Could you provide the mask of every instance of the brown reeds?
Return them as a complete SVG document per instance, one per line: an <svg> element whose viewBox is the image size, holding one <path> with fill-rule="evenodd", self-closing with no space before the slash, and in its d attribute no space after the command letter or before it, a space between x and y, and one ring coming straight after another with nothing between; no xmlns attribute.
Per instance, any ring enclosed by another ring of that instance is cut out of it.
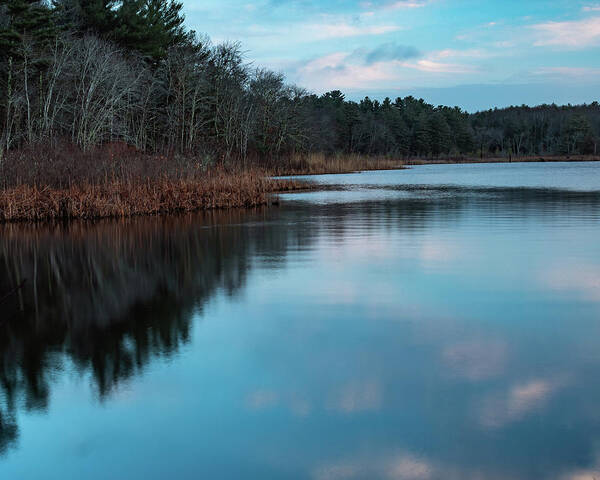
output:
<svg viewBox="0 0 600 480"><path fill-rule="evenodd" d="M90 154L74 151L40 152L35 156L29 150L9 158L3 168L0 186L0 222L82 218L87 219L122 217L223 208L260 206L269 203L271 193L306 188L304 184L296 181L271 179L264 170L256 168L237 169L233 167L201 165L197 160L146 155L139 152L121 151L117 159L111 150Z"/></svg>
<svg viewBox="0 0 600 480"><path fill-rule="evenodd" d="M74 185L64 188L43 187L22 185L0 191L0 221L56 219L61 218L88 218L121 217L144 214L152 214L203 209L258 206L267 203L267 195L272 190L271 182L249 173L234 175L211 175L203 180L177 180L171 179L149 180L142 182L123 182L116 180L97 185L91 184Z"/></svg>
<svg viewBox="0 0 600 480"><path fill-rule="evenodd" d="M490 157L484 156L483 158L478 156L471 157L467 156L431 158L410 158L405 160L405 165L453 164L486 163L519 163L542 162L563 162L600 161L600 155L531 155L527 156L497 157L499 156Z"/></svg>
<svg viewBox="0 0 600 480"><path fill-rule="evenodd" d="M282 160L275 169L276 173L282 175L299 175L332 174L351 173L359 171L374 170L390 170L403 168L403 162L397 158L384 156L370 156L355 154L345 154L327 155L323 153L312 153L308 154L296 154L285 160Z"/></svg>
<svg viewBox="0 0 600 480"><path fill-rule="evenodd" d="M82 218L87 219L168 213L222 208L243 207L251 207L268 204L270 193L306 188L303 184L288 180L272 180L259 173L248 171L233 173L220 171L208 173L204 179L167 179L123 182L116 180L97 185L91 184L78 184L63 188L22 185L0 190L0 222L25 220L34 221L52 219Z"/></svg>

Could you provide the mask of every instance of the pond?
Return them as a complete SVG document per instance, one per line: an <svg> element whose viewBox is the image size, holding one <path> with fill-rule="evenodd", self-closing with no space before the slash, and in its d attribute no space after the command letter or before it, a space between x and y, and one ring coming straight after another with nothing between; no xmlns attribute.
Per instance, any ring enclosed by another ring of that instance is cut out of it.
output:
<svg viewBox="0 0 600 480"><path fill-rule="evenodd" d="M24 281L22 289L0 302L0 479L198 479L470 479L591 478L600 471L600 163L518 163L416 166L406 170L306 177L323 186L317 191L281 195L280 206L261 209L97 222L44 225L7 225L0 228L0 297Z"/></svg>

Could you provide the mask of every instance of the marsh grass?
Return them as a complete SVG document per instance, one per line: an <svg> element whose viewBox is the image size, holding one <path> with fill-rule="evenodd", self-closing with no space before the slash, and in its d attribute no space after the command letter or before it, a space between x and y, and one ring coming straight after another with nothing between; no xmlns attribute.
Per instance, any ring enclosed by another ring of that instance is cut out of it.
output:
<svg viewBox="0 0 600 480"><path fill-rule="evenodd" d="M412 158L405 160L406 165L450 164L481 163L500 163L557 162L600 161L600 156L596 155L533 155L529 156L514 156L510 157L502 156L488 157L466 156L450 157L428 158Z"/></svg>
<svg viewBox="0 0 600 480"><path fill-rule="evenodd" d="M397 158L384 156L370 156L355 154L344 154L328 155L321 153L312 153L308 154L297 154L293 155L287 159L282 160L274 169L276 174L283 175L291 175L298 174L302 175L325 174L332 174L349 173L368 170L384 170L399 169L403 167L402 161Z"/></svg>
<svg viewBox="0 0 600 480"><path fill-rule="evenodd" d="M207 165L193 158L169 157L143 154L123 144L87 153L69 147L50 150L33 149L12 153L4 159L0 172L0 222L81 218L88 219L142 215L237 207L253 207L269 203L271 193L306 188L305 184L292 180L276 180L270 178L268 171L260 168L238 168L222 165Z"/></svg>

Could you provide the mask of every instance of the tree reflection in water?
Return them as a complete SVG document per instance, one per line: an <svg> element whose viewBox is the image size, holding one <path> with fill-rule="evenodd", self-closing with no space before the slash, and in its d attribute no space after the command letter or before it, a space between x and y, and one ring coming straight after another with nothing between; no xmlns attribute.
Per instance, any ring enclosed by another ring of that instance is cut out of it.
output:
<svg viewBox="0 0 600 480"><path fill-rule="evenodd" d="M376 232L395 228L405 234L425 228L431 223L458 224L467 209L474 208L491 218L496 212L512 217L568 216L583 210L597 211L600 201L599 195L530 189L465 189L445 187L405 189L407 196L395 199L326 204L294 202L280 209L224 212L97 222L44 225L5 225L0 232L0 296L26 280L25 286L0 305L0 454L12 445L18 437L16 415L20 409L43 410L47 408L54 374L68 363L75 365L80 373L90 373L100 400L105 397L121 382L140 373L153 357L174 355L191 337L192 312L197 311L220 289L228 295L234 295L244 286L250 268L259 260L264 268L280 268L291 248L304 249L315 243L323 232L340 242L356 228Z"/></svg>
<svg viewBox="0 0 600 480"><path fill-rule="evenodd" d="M64 367L64 359L69 358L80 372L91 372L99 397L104 397L121 381L139 373L153 356L170 356L190 339L191 311L199 308L219 287L233 295L244 283L253 240L246 229L230 228L242 218L262 217L261 210L254 212L233 212L158 218L140 218L127 220L45 226L11 225L3 227L0 243L0 292L7 292L25 280L24 286L1 304L0 337L0 380L2 387L0 418L0 453L16 439L18 432L14 419L17 408L44 410L48 403L52 372Z"/></svg>

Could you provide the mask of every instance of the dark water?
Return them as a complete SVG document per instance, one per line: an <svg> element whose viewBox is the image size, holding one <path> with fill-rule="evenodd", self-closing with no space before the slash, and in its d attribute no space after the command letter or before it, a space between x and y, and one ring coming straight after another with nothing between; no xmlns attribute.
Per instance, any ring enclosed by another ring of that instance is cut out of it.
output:
<svg viewBox="0 0 600 480"><path fill-rule="evenodd" d="M0 228L0 297L25 279L24 288L0 304L0 479L248 479L589 479L600 476L600 164L514 164L510 165L430 166L403 171L312 177L326 186L326 191L284 195L280 207L254 211L49 226L12 225Z"/></svg>

